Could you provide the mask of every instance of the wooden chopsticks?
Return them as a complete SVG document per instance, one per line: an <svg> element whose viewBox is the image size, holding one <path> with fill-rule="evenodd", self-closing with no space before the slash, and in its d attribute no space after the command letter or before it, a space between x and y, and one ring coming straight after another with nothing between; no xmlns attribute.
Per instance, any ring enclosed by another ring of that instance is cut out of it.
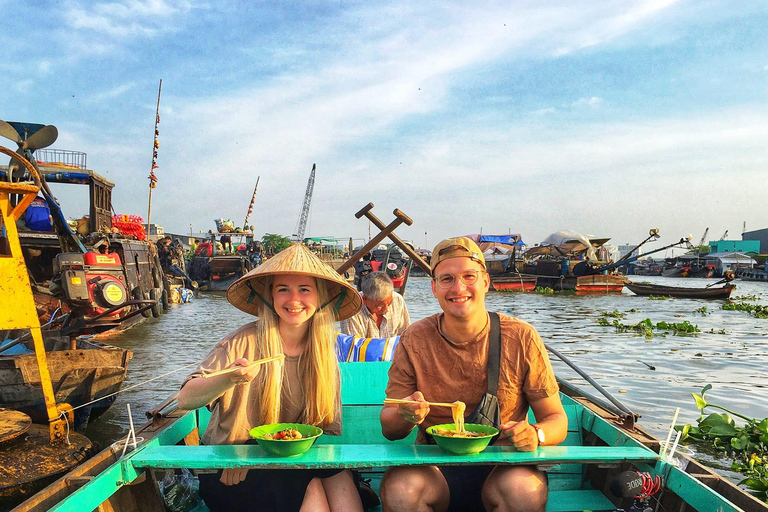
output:
<svg viewBox="0 0 768 512"><path fill-rule="evenodd" d="M396 399L385 398L383 404L419 404L424 402L413 400ZM456 406L456 403L426 402L428 405L433 406L451 407L452 408Z"/></svg>
<svg viewBox="0 0 768 512"><path fill-rule="evenodd" d="M286 357L282 354L273 356L258 360L252 362L245 366L237 366L206 374L201 375L202 378L209 378L230 373L231 373L244 368L250 368L262 364L275 361L283 360Z"/></svg>

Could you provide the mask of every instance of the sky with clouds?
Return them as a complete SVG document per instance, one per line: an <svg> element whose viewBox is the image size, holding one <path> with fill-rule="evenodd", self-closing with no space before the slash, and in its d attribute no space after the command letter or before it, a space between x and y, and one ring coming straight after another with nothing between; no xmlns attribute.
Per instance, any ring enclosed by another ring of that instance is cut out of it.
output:
<svg viewBox="0 0 768 512"><path fill-rule="evenodd" d="M397 207L413 219L413 225L397 229L401 237L429 249L444 237L473 233L520 233L530 246L562 228L611 239L614 244L639 243L651 228L659 228L665 245L691 233L695 244L708 226L711 241L728 229L730 239L739 239L744 222L748 231L768 227L765 211L768 126L768 8L763 2L644 0L631 1L353 2L206 2L163 0L0 2L5 29L0 32L0 119L56 125L60 136L52 148L85 151L89 168L117 183L112 198L116 212L146 215L158 83L163 80L159 131L158 186L153 193L151 220L176 233L213 229L215 218L230 218L241 226L258 176L261 180L250 220L257 233L294 234L313 163L318 169L306 235L367 239L370 226L353 215L370 201L381 221L389 224ZM69 217L85 214L76 191L55 189Z"/></svg>

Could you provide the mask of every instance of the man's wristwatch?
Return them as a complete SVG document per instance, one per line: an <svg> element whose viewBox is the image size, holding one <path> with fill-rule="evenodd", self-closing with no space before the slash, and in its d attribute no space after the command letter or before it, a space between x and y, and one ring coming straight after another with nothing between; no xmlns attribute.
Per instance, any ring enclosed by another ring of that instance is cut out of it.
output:
<svg viewBox="0 0 768 512"><path fill-rule="evenodd" d="M541 447L545 442L545 434L544 432L538 425L534 424L530 424L534 429L536 432L538 443Z"/></svg>

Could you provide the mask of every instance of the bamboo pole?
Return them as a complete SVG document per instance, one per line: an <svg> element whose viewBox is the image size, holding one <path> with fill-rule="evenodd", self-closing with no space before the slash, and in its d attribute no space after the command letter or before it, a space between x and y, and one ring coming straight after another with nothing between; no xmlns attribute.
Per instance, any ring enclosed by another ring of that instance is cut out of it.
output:
<svg viewBox="0 0 768 512"><path fill-rule="evenodd" d="M156 186L156 180L152 179L156 162L158 129L159 119L159 108L162 86L162 79L160 79L159 86L154 129L153 136L153 153L149 180L150 178L148 203L147 226L146 232L148 241L150 238L150 226L151 212L152 194L153 190Z"/></svg>

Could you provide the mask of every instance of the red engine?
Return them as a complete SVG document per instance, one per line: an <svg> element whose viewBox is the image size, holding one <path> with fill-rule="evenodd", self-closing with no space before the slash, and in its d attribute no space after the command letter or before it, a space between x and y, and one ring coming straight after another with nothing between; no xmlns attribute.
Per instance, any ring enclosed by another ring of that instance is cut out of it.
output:
<svg viewBox="0 0 768 512"><path fill-rule="evenodd" d="M117 253L102 254L90 251L84 254L72 253L64 253L57 255L54 267L56 272L61 274L61 283L65 296L72 305L76 305L84 309L89 316L96 316L114 307L124 304L129 298L124 277L122 264ZM112 318L117 317L123 312L120 308L106 316Z"/></svg>

